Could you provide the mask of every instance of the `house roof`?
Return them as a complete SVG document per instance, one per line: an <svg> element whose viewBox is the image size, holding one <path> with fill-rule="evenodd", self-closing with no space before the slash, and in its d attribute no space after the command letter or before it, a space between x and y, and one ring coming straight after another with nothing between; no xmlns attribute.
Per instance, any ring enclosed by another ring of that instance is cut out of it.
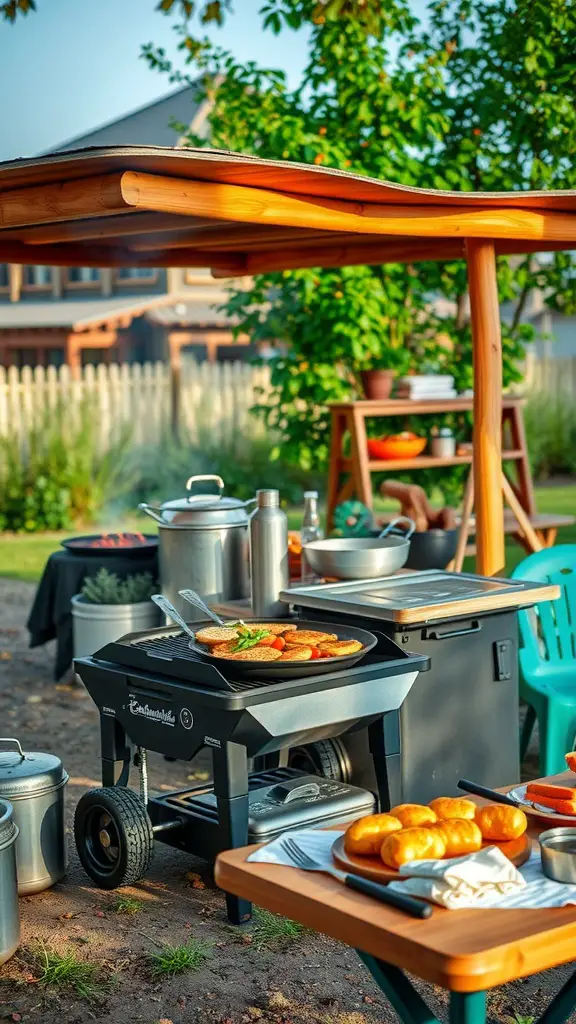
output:
<svg viewBox="0 0 576 1024"><path fill-rule="evenodd" d="M17 303L7 303L0 305L0 331L8 329L55 328L67 328L71 330L80 331L114 320L130 319L155 308L160 304L170 300L167 296L149 295L148 296L83 299L60 301L25 301Z"/></svg>
<svg viewBox="0 0 576 1024"><path fill-rule="evenodd" d="M145 314L147 319L164 326L170 327L178 325L200 327L210 326L221 327L229 327L233 320L224 313L219 311L215 306L207 302L187 301L183 297L171 296L171 303L151 309Z"/></svg>
<svg viewBox="0 0 576 1024"><path fill-rule="evenodd" d="M75 137L47 150L47 154L93 146L138 145L147 145L171 147L176 146L179 138L177 131L171 126L171 122L177 122L189 126L199 114L199 105L196 86L187 85L164 96L121 117L97 127L91 131Z"/></svg>
<svg viewBox="0 0 576 1024"><path fill-rule="evenodd" d="M211 267L217 276L247 275L265 270L294 267L416 261L424 259L453 259L463 256L466 238L491 238L502 254L576 247L576 191L496 192L453 192L417 188L319 166L277 161L209 149L170 149L147 146L121 146L84 149L0 164L0 260L11 262L106 266L129 265Z"/></svg>

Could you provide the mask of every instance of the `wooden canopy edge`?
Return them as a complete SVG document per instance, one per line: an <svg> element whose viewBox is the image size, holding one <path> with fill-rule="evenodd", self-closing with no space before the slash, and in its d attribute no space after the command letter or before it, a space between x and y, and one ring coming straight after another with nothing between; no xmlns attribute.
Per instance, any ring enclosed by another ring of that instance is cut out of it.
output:
<svg viewBox="0 0 576 1024"><path fill-rule="evenodd" d="M0 163L0 191L8 189L131 171L277 190L320 197L404 204L410 205L475 206L480 204L502 208L525 207L576 211L576 190L492 192L488 193L427 189L373 178L338 169L287 161L267 160L247 154L211 149L178 148L145 146L108 146L63 151L38 158L26 158Z"/></svg>

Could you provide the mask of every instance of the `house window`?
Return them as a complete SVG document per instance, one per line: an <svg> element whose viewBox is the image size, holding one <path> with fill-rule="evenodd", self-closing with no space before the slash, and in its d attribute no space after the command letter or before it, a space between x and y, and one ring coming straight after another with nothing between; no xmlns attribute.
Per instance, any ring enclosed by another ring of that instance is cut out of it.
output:
<svg viewBox="0 0 576 1024"><path fill-rule="evenodd" d="M63 348L51 348L46 350L46 365L50 366L59 367L63 365L65 360L65 353Z"/></svg>
<svg viewBox="0 0 576 1024"><path fill-rule="evenodd" d="M100 269L91 267L70 267L67 272L67 282L69 286L81 288L86 287L92 288L100 286Z"/></svg>
<svg viewBox="0 0 576 1024"><path fill-rule="evenodd" d="M9 287L9 269L8 264L0 264L0 290L7 290Z"/></svg>
<svg viewBox="0 0 576 1024"><path fill-rule="evenodd" d="M149 284L157 281L158 276L158 272L156 268L144 267L120 267L116 273L116 280L119 285Z"/></svg>
<svg viewBox="0 0 576 1024"><path fill-rule="evenodd" d="M52 269L50 266L38 265L28 265L23 267L23 288L31 290L50 290L52 286Z"/></svg>

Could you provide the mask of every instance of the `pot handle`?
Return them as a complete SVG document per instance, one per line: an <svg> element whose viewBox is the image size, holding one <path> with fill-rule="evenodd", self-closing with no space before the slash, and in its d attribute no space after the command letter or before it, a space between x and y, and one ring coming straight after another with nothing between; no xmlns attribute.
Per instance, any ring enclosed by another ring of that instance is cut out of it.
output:
<svg viewBox="0 0 576 1024"><path fill-rule="evenodd" d="M138 508L145 512L149 515L157 522L164 526L166 521L162 518L161 510L150 506L145 503L139 503Z"/></svg>
<svg viewBox="0 0 576 1024"><path fill-rule="evenodd" d="M25 760L25 754L23 750L19 740L16 738L10 737L0 737L0 744L11 744L15 745L17 749L20 756L21 760Z"/></svg>
<svg viewBox="0 0 576 1024"><path fill-rule="evenodd" d="M193 485L198 481L215 481L218 485L219 492L218 497L220 498L225 487L223 479L220 476L212 474L206 474L204 475L194 475L189 478L186 483L186 490L190 490ZM187 501L192 504L195 500L206 497L204 495L189 495Z"/></svg>
<svg viewBox="0 0 576 1024"><path fill-rule="evenodd" d="M379 535L379 539L387 536L399 523L403 522L408 524L408 527L404 535L405 539L409 539L415 531L416 525L413 520L405 516L399 516L390 522Z"/></svg>

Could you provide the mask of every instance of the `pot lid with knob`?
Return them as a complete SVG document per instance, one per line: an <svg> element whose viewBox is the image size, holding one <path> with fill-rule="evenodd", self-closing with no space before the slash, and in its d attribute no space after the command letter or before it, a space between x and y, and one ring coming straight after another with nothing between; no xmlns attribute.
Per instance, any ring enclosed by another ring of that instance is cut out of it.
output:
<svg viewBox="0 0 576 1024"><path fill-rule="evenodd" d="M223 479L215 474L190 476L186 484L187 491L192 492L195 484L201 481L215 481L218 487L218 493L204 493L198 494L190 493L186 496L164 502L158 507L154 507L142 502L139 507L153 518L163 527L193 529L202 529L247 526L248 522L247 506L253 503L255 499L244 502L238 499L223 495L224 485Z"/></svg>
<svg viewBox="0 0 576 1024"><path fill-rule="evenodd" d="M68 780L68 776L64 769L60 758L53 754L41 752L24 752L19 740L11 738L0 738L0 798L13 802L16 798L24 798L46 792L64 785ZM11 745L12 749L2 749Z"/></svg>

